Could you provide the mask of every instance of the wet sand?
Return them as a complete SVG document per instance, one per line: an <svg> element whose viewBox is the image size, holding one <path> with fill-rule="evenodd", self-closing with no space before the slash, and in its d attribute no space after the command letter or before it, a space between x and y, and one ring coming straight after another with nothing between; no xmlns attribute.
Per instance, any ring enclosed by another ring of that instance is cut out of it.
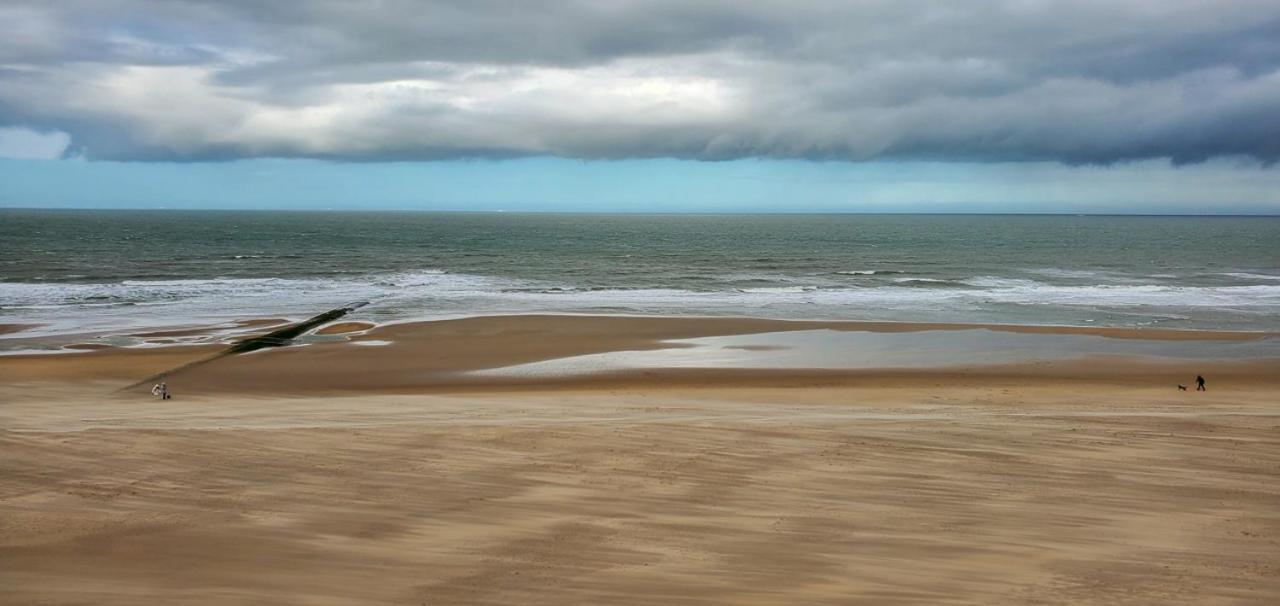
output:
<svg viewBox="0 0 1280 606"><path fill-rule="evenodd" d="M1199 372L1242 384L1268 380L1270 360L1217 360L1096 357L1091 359L994 363L981 352L950 344L959 363L936 369L854 368L845 370L826 368L619 368L586 376L571 373L542 376L475 372L596 354L672 350L690 346L672 340L817 330L905 335L931 331L941 334L978 329L1050 339L1085 335L1119 340L1169 344L1170 351L1206 343L1254 343L1277 333L1215 332L1059 327L792 321L740 318L613 317L605 316L498 316L386 325L334 342L323 342L226 358L169 376L171 386L193 393L234 392L261 394L418 393L465 389L557 388L623 386L660 388L665 385L707 386L747 384L803 386L814 383L866 384L867 380L900 383L951 381L967 377L1009 380L1100 380L1144 385L1185 383ZM121 386L217 353L218 344L147 349L125 348L61 355L0 355L0 382L95 379L118 381ZM768 357L770 348L739 347L735 350Z"/></svg>
<svg viewBox="0 0 1280 606"><path fill-rule="evenodd" d="M0 335L17 333L39 327L39 324L16 324L10 323L8 324L0 324Z"/></svg>
<svg viewBox="0 0 1280 606"><path fill-rule="evenodd" d="M163 402L116 389L144 375L211 354L217 347L170 347L0 358L0 603L613 604L1271 604L1280 600L1280 380L1270 360L1098 360L960 368L829 371L688 368L537 380L477 378L467 371L598 352L665 347L663 340L778 330L774 322L516 317L388 326L354 338L391 342L368 348L340 342L235 356L172 377L176 399ZM1197 368L1210 379L1208 393L1175 390Z"/></svg>

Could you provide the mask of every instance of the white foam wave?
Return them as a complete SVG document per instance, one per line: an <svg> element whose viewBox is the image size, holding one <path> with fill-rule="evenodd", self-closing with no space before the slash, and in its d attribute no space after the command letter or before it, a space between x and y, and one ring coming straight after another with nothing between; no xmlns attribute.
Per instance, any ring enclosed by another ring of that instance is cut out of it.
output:
<svg viewBox="0 0 1280 606"><path fill-rule="evenodd" d="M1109 272L1090 270L1080 270L1060 268L1033 268L1025 271L1039 275L1054 278L1079 279L1096 279L1103 276L1111 276L1116 274Z"/></svg>
<svg viewBox="0 0 1280 606"><path fill-rule="evenodd" d="M1052 285L1030 280L984 276L964 281L968 285L979 287L979 291L954 291L946 294L959 297L973 296L997 302L1031 304L1118 306L1160 305L1178 307L1280 305L1280 286L1260 285L1205 287L1142 284L1071 286Z"/></svg>
<svg viewBox="0 0 1280 606"><path fill-rule="evenodd" d="M762 287L738 289L738 292L749 293L804 293L818 290L817 286L781 286L777 287Z"/></svg>
<svg viewBox="0 0 1280 606"><path fill-rule="evenodd" d="M711 306L745 311L773 306L802 303L842 308L848 307L898 309L905 307L932 309L943 307L960 309L1002 304L1047 306L1118 308L1146 306L1201 308L1270 308L1280 312L1280 286L1261 285L1249 286L1193 287L1141 285L1058 286L1022 279L982 278L968 281L969 288L924 288L899 285L865 288L821 288L798 286L747 288L730 291L693 291L674 289L611 289L555 292L529 291L509 294L523 304L591 307L595 306L632 307L644 309L697 310Z"/></svg>
<svg viewBox="0 0 1280 606"><path fill-rule="evenodd" d="M456 275L437 270L425 270L420 272L347 278L231 278L156 280L131 280L109 283L0 283L0 307L11 308L26 306L116 304L128 303L141 304L178 301L188 299L218 299L267 296L287 298L294 293L319 294L381 296L400 294L405 290L425 287L448 290L478 290L488 286L488 280L480 276Z"/></svg>
<svg viewBox="0 0 1280 606"><path fill-rule="evenodd" d="M991 276L980 276L960 281L961 283L985 289L1032 288L1042 286L1048 286L1043 283L1034 280L1026 279Z"/></svg>
<svg viewBox="0 0 1280 606"><path fill-rule="evenodd" d="M571 301L582 305L639 303L677 307L688 302L711 300L742 303L744 307L761 303L794 301L797 297L833 305L932 301L1017 303L1022 304L1126 306L1139 305L1196 306L1237 306L1280 305L1280 285L1251 285L1207 287L1140 284L1075 286L1053 285L1027 279L985 276L957 282L931 278L897 278L894 285L859 288L822 287L811 285L786 285L699 291L670 288L584 288L435 271L349 278L225 278L202 280L129 281L100 284L50 283L0 283L0 307L7 309L49 309L67 307L194 304L202 301L213 307L241 302L250 307L270 306L274 302L330 301L340 303L358 299L447 301L462 298L534 304L545 302L549 306ZM956 284L954 288L918 288L907 284Z"/></svg>
<svg viewBox="0 0 1280 606"><path fill-rule="evenodd" d="M791 284L706 290L590 287L425 270L416 272L341 278L224 278L205 280L130 281L105 284L47 283L0 283L0 313L10 320L49 323L59 330L92 326L155 326L189 322L208 322L235 317L304 316L325 308L359 300L375 301L369 312L384 320L494 313L523 313L530 312L723 313L788 317L895 317L964 319L969 314L998 314L1009 305L1049 311L1036 315L1050 320L1063 317L1057 310L1109 310L1116 314L1191 316L1224 312L1268 316L1280 313L1280 284L1197 286L1137 284L1113 285L1057 285L1021 278L982 276L963 281L903 277L888 285L862 287Z"/></svg>
<svg viewBox="0 0 1280 606"><path fill-rule="evenodd" d="M835 271L834 274L855 276L872 275L901 274L905 272L894 270L848 270L844 271Z"/></svg>
<svg viewBox="0 0 1280 606"><path fill-rule="evenodd" d="M1221 275L1250 280L1280 281L1280 275L1263 274L1248 272L1225 272L1219 275Z"/></svg>
<svg viewBox="0 0 1280 606"><path fill-rule="evenodd" d="M498 291L504 282L479 276L450 274L433 269L419 272L345 278L230 278L171 280L132 280L110 283L0 283L0 313L17 320L51 324L51 331L71 328L161 326L193 322L205 323L234 317L303 316L322 309L360 300L377 301L394 308L403 300L418 300L414 305L420 308L429 307L426 298L464 299ZM139 312L141 306L151 307L151 311Z"/></svg>
<svg viewBox="0 0 1280 606"><path fill-rule="evenodd" d="M954 281L950 280L933 278L913 277L905 277L901 278L896 278L892 280L895 283L903 284L910 283L932 284L953 283Z"/></svg>

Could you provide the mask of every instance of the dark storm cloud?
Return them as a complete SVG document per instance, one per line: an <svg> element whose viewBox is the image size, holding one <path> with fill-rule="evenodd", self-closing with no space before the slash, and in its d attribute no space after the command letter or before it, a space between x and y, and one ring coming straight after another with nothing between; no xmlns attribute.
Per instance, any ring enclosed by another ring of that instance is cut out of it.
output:
<svg viewBox="0 0 1280 606"><path fill-rule="evenodd" d="M1249 156L1268 163L1280 159L1280 7L1275 1L1185 2L910 2L466 1L298 2L101 0L93 2L9 2L0 7L0 27L12 34L0 40L0 125L60 130L89 158L175 160L275 156L375 160L547 154L578 158L677 157L715 160L745 157L830 159L1051 160L1077 164L1164 157L1183 164L1218 156Z"/></svg>

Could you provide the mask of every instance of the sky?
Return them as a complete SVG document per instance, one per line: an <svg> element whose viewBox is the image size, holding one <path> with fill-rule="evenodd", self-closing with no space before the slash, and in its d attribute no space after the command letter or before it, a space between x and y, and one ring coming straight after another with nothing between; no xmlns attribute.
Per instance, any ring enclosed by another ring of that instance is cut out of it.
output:
<svg viewBox="0 0 1280 606"><path fill-rule="evenodd" d="M68 0L0 1L0 207L399 209L713 212L967 212L1280 213L1280 4L1272 0L1169 1L757 1L625 0L501 2L490 0L256 2L247 0Z"/></svg>

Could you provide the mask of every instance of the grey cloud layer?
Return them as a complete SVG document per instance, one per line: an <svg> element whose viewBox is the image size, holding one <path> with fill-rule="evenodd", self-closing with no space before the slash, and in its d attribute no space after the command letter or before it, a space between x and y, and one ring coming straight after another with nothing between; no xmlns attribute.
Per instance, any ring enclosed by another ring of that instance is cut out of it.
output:
<svg viewBox="0 0 1280 606"><path fill-rule="evenodd" d="M610 1L522 2L470 1L298 2L101 0L92 2L7 2L0 6L0 68L0 125L64 131L88 158L171 160L277 156L366 160L547 154L579 158L670 157L709 159L752 157L844 159L1037 160L1089 163L1160 157L1188 163L1216 156L1250 156L1267 163L1280 159L1280 3L1265 1L961 2L736 2Z"/></svg>

